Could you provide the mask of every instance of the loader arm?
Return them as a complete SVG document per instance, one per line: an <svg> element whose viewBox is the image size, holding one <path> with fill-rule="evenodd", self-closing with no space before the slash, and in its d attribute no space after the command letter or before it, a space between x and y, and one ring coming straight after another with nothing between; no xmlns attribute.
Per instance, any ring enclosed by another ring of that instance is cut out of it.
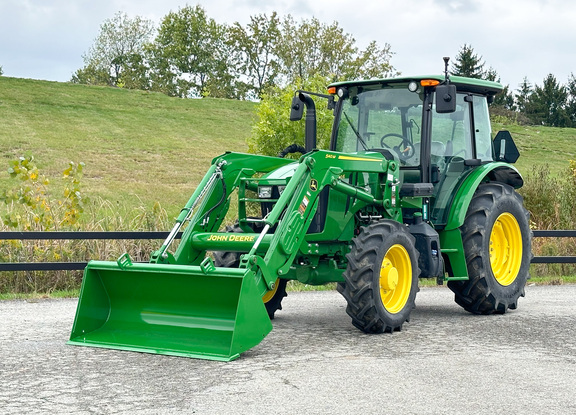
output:
<svg viewBox="0 0 576 415"><path fill-rule="evenodd" d="M90 261L85 271L76 317L69 344L218 360L231 360L258 344L273 329L261 296L274 288L278 278L287 277L296 256L307 243L305 239L307 229L317 209L320 192L327 187L353 198L352 211L372 204L389 218L400 218L398 187L398 164L376 153L369 155L347 155L335 152L315 151L302 157L292 176L285 179L286 188L269 213L261 221L264 229L259 233L236 234L218 232L231 204L231 194L258 181L258 176L287 165L291 161L279 158L229 153L215 159L211 168L180 214L170 235L148 264L133 264L126 254L116 262ZM207 252L216 250L247 252L237 268L216 267ZM353 172L378 176L379 184L372 189L361 188L346 183L342 178ZM181 240L173 254L169 249L176 234L185 226ZM338 281L339 273L333 273L332 280Z"/></svg>
<svg viewBox="0 0 576 415"><path fill-rule="evenodd" d="M231 196L244 180L256 181L255 175L272 171L294 161L271 157L229 153L214 159L212 167L202 182L205 187L197 189L178 218L177 225L187 220L186 216L193 206L198 207L182 236L182 240L174 254L162 255L162 249L154 253L152 261L186 265L201 265L206 259L206 252L215 250L249 252L241 258L240 268L252 270L257 276L258 289L262 294L274 288L275 281L289 272L295 258L305 241L306 232L318 208L319 195L326 186L351 197L354 202L350 210L354 212L367 205L375 205L382 209L387 217L398 220L401 216L399 206L394 202L398 199L398 162L387 160L377 153L351 155L325 151L314 151L302 157L293 175L287 179L285 189L271 211L261 221L264 227L261 233L249 233L237 236L218 231L231 203ZM343 182L340 177L357 172L380 175L384 177L375 194ZM214 177L211 188L207 189ZM201 196L205 201L198 201ZM341 224L342 229L347 225Z"/></svg>
<svg viewBox="0 0 576 415"><path fill-rule="evenodd" d="M249 178L258 173L266 173L292 162L292 160L264 156L239 153L227 153L212 160L212 165L181 212L172 231L160 249L152 254L150 262L195 265L199 265L205 257L205 250L197 249L192 246L192 234L199 232L212 232L219 229L229 209L231 195L237 187L241 178ZM168 252L168 248L173 241L178 231L185 223L187 226L182 236L180 244L173 255Z"/></svg>
<svg viewBox="0 0 576 415"><path fill-rule="evenodd" d="M351 197L356 201L353 210L358 210L361 206L374 205L381 207L388 217L396 219L400 217L399 205L392 206L392 201L398 200L398 164L375 155L351 155L325 151L314 151L302 157L298 167L272 210L264 219L265 227L259 236L260 244L257 239L249 252L241 260L241 267L251 268L258 276L261 289L273 289L276 279L286 276L290 270L298 253L306 250L306 232L317 210L320 193L327 187ZM376 194L350 185L339 178L354 171L385 176ZM268 247L262 255L258 251L263 241ZM274 226L275 230L271 239L267 232ZM340 224L343 229L347 224Z"/></svg>

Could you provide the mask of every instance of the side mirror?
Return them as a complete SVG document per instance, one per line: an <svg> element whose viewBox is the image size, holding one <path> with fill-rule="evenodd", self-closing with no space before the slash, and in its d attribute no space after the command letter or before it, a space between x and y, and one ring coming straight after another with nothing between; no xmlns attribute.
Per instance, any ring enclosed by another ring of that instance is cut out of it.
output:
<svg viewBox="0 0 576 415"><path fill-rule="evenodd" d="M442 85L438 85L435 90L436 94L436 113L452 113L456 111L456 86L451 84L446 84Z"/></svg>
<svg viewBox="0 0 576 415"><path fill-rule="evenodd" d="M298 121L302 119L305 105L303 101L299 98L299 94L293 97L293 99L291 105L290 120L293 121Z"/></svg>
<svg viewBox="0 0 576 415"><path fill-rule="evenodd" d="M497 134L493 141L494 156L496 161L503 161L509 163L515 163L519 157L520 154L509 131L501 130Z"/></svg>

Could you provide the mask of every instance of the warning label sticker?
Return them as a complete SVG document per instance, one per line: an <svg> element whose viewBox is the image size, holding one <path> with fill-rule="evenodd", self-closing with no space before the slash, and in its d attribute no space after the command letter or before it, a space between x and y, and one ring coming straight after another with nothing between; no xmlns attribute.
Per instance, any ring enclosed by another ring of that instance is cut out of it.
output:
<svg viewBox="0 0 576 415"><path fill-rule="evenodd" d="M299 213L303 215L306 209L309 202L309 200L305 195L298 209Z"/></svg>

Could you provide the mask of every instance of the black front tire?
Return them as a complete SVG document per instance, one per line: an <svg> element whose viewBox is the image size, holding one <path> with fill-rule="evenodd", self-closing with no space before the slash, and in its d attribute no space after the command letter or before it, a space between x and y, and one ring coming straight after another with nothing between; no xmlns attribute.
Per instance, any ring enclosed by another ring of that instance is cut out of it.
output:
<svg viewBox="0 0 576 415"><path fill-rule="evenodd" d="M409 321L410 314L415 305L415 299L418 288L418 278L420 271L418 267L418 254L415 248L414 238L403 224L390 220L382 220L361 229L359 235L352 240L352 251L347 255L348 265L344 275L346 282L338 285L338 290L348 302L346 311L351 318L354 326L367 333L378 333L400 331L404 323Z"/></svg>
<svg viewBox="0 0 576 415"><path fill-rule="evenodd" d="M518 298L525 295L524 287L529 276L529 267L532 256L531 249L532 233L529 226L529 212L524 208L522 198L511 186L500 183L481 184L476 191L468 209L464 223L461 229L469 279L465 281L449 281L448 286L455 294L455 302L473 314L503 314L509 309L517 309Z"/></svg>
<svg viewBox="0 0 576 415"><path fill-rule="evenodd" d="M282 305L281 305L283 298L287 296L286 288L288 280L278 278L275 283L275 288L264 295L263 299L266 309L271 320L274 319L275 312L282 309ZM240 257L243 253L238 252L220 251L216 251L214 254L214 262L217 267L238 267L240 264ZM226 227L226 232L242 233L243 232L240 226L238 224Z"/></svg>

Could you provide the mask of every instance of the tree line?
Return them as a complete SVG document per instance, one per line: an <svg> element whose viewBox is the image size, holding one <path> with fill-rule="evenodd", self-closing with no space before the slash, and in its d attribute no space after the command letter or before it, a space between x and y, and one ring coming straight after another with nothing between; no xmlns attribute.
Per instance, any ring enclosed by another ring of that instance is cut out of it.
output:
<svg viewBox="0 0 576 415"><path fill-rule="evenodd" d="M200 5L184 7L175 12L170 12L162 19L158 28L152 21L139 17L131 18L121 11L102 23L99 33L90 49L83 55L84 66L75 72L71 81L76 83L117 86L126 88L156 91L177 97L210 97L237 99L258 100L266 96L266 92L291 86L295 89L300 88L307 79L322 76L327 82L368 78L383 78L400 74L389 62L393 54L390 44L378 45L374 40L364 50L358 46L353 36L342 29L337 22L326 24L314 18L297 21L290 15L280 17L276 12L251 16L248 24L221 24L209 16ZM553 74L548 74L541 85L533 84L525 77L514 91L506 84L502 93L496 95L491 112L505 116L514 122L561 127L576 127L576 79L572 73L566 84L561 84ZM501 81L497 71L486 64L470 45L464 44L451 62L450 74L496 81Z"/></svg>
<svg viewBox="0 0 576 415"><path fill-rule="evenodd" d="M493 112L498 112L522 123L561 127L576 127L576 78L572 72L566 84L560 84L553 74L548 74L544 79L541 85L534 85L525 77L513 93L507 84L501 94L496 95L493 105ZM460 49L452 66L450 74L500 82L500 78L497 72L492 67L486 68L486 64L470 45L464 44Z"/></svg>
<svg viewBox="0 0 576 415"><path fill-rule="evenodd" d="M288 84L321 72L332 80L380 77L394 75L397 71L390 65L391 49L389 44L379 45L374 41L362 50L351 34L345 32L337 23L325 24L314 18L297 21L290 15L279 17L276 12L251 16L249 24L243 25L237 22L231 25L221 24L210 18L200 5L183 7L164 16L157 31L153 22L140 17L130 18L120 11L101 25L99 34L90 49L83 56L84 66L75 72L71 81L76 83L106 85L137 89L159 91L176 97L197 97L206 96L237 99L259 99L267 88Z"/></svg>

